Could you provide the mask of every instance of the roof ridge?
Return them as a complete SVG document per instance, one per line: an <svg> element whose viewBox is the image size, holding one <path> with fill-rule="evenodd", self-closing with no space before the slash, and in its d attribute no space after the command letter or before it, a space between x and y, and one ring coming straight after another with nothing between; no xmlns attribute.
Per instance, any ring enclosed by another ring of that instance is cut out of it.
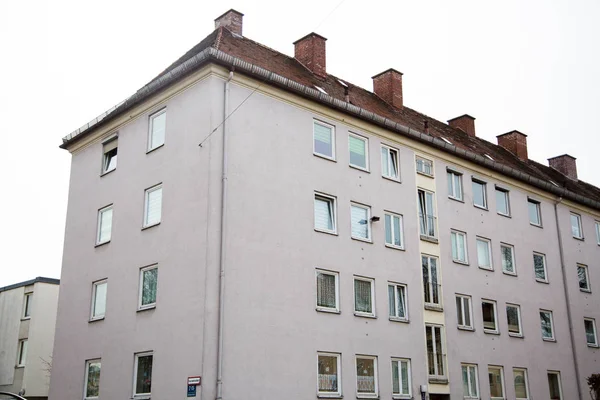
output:
<svg viewBox="0 0 600 400"><path fill-rule="evenodd" d="M212 46L216 49L219 50L219 46L222 38L223 28L222 26L218 28L218 32L217 37L215 41Z"/></svg>

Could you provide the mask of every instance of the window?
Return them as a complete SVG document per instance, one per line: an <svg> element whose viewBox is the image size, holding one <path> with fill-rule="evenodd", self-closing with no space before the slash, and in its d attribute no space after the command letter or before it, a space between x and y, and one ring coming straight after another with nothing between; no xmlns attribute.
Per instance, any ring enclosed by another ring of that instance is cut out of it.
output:
<svg viewBox="0 0 600 400"><path fill-rule="evenodd" d="M508 327L508 331L510 336L522 337L523 336L521 319L520 306L513 304L506 304L506 311Z"/></svg>
<svg viewBox="0 0 600 400"><path fill-rule="evenodd" d="M550 395L550 400L562 400L562 390L561 385L560 372L548 371L548 380Z"/></svg>
<svg viewBox="0 0 600 400"><path fill-rule="evenodd" d="M527 371L526 369L518 368L513 368L514 385L515 391L515 395L517 400L527 400L529 397Z"/></svg>
<svg viewBox="0 0 600 400"><path fill-rule="evenodd" d="M411 381L410 360L406 359L396 359L392 358L392 394L393 398L411 398Z"/></svg>
<svg viewBox="0 0 600 400"><path fill-rule="evenodd" d="M497 321L496 314L496 302L492 301L482 300L482 308L483 320L484 332L489 333L498 333Z"/></svg>
<svg viewBox="0 0 600 400"><path fill-rule="evenodd" d="M577 266L577 270L579 285L581 291L590 292L591 292L589 281L588 267L587 266L582 264L578 264Z"/></svg>
<svg viewBox="0 0 600 400"><path fill-rule="evenodd" d="M354 307L355 315L362 316L375 316L374 297L375 296L374 289L374 283L373 279L358 277L354 277Z"/></svg>
<svg viewBox="0 0 600 400"><path fill-rule="evenodd" d="M538 226L542 226L541 220L541 216L540 203L537 201L530 199L528 199L528 211L530 224Z"/></svg>
<svg viewBox="0 0 600 400"><path fill-rule="evenodd" d="M163 145L165 141L166 125L166 109L164 109L150 116L149 123L149 132L148 147L148 151L151 151Z"/></svg>
<svg viewBox="0 0 600 400"><path fill-rule="evenodd" d="M516 269L514 257L514 246L506 244L501 244L501 250L502 264L503 272L507 274L516 275Z"/></svg>
<svg viewBox="0 0 600 400"><path fill-rule="evenodd" d="M141 269L140 272L140 285L139 300L138 309L140 310L155 307L156 303L157 288L158 268L155 264Z"/></svg>
<svg viewBox="0 0 600 400"><path fill-rule="evenodd" d="M467 257L466 240L466 234L462 232L452 231L451 234L452 256L453 261L466 264L468 261Z"/></svg>
<svg viewBox="0 0 600 400"><path fill-rule="evenodd" d="M139 353L135 355L134 374L134 397L139 398L139 397L150 398L151 393L152 373L153 356L152 352L148 352L144 353Z"/></svg>
<svg viewBox="0 0 600 400"><path fill-rule="evenodd" d="M370 215L371 211L370 207L352 203L351 206L351 237L355 239L371 241L371 232Z"/></svg>
<svg viewBox="0 0 600 400"><path fill-rule="evenodd" d="M446 374L445 371L445 354L443 353L442 340L442 326L425 325L428 356L428 376L435 378L444 378Z"/></svg>
<svg viewBox="0 0 600 400"><path fill-rule="evenodd" d="M30 318L31 314L31 307L33 295L33 293L26 293L24 296L23 315L23 319L27 319Z"/></svg>
<svg viewBox="0 0 600 400"><path fill-rule="evenodd" d="M101 359L93 360L86 361L85 383L85 387L84 391L85 395L84 398L85 400L92 399L97 399L99 395L99 391L101 368Z"/></svg>
<svg viewBox="0 0 600 400"><path fill-rule="evenodd" d="M416 168L417 172L428 176L433 176L433 161L417 156L416 159Z"/></svg>
<svg viewBox="0 0 600 400"><path fill-rule="evenodd" d="M453 199L462 201L463 199L462 178L462 174L449 170L447 170L448 195L448 196Z"/></svg>
<svg viewBox="0 0 600 400"><path fill-rule="evenodd" d="M384 145L382 145L381 149L382 171L382 176L391 179L396 180L400 180L399 171L399 155L398 150Z"/></svg>
<svg viewBox="0 0 600 400"><path fill-rule="evenodd" d="M324 353L318 353L318 378L317 387L318 395L321 396L337 397L341 396L341 367L340 362L341 357L340 354Z"/></svg>
<svg viewBox="0 0 600 400"><path fill-rule="evenodd" d="M317 310L324 311L339 312L339 274L335 272L324 271L322 270L317 270L316 275L317 293L316 304Z"/></svg>
<svg viewBox="0 0 600 400"><path fill-rule="evenodd" d="M590 318L584 318L584 324L586 336L586 339L588 346L594 347L598 347L598 343L595 322L595 320Z"/></svg>
<svg viewBox="0 0 600 400"><path fill-rule="evenodd" d="M113 209L112 204L98 211L97 233L96 244L98 245L110 242L111 238L112 224Z"/></svg>
<svg viewBox="0 0 600 400"><path fill-rule="evenodd" d="M542 337L544 340L548 340L552 341L555 340L553 330L553 316L551 311L540 310L540 317Z"/></svg>
<svg viewBox="0 0 600 400"><path fill-rule="evenodd" d="M507 190L497 187L495 188L496 200L496 209L498 214L506 216L510 216L509 193Z"/></svg>
<svg viewBox="0 0 600 400"><path fill-rule="evenodd" d="M161 222L162 204L162 184L159 184L145 191L144 223L144 227L148 227L159 224Z"/></svg>
<svg viewBox="0 0 600 400"><path fill-rule="evenodd" d="M473 202L474 206L485 209L487 209L487 200L486 187L486 183L473 179L472 182L473 198Z"/></svg>
<svg viewBox="0 0 600 400"><path fill-rule="evenodd" d="M18 351L17 362L17 367L23 367L25 366L27 357L28 341L29 340L25 339L19 341Z"/></svg>
<svg viewBox="0 0 600 400"><path fill-rule="evenodd" d="M389 283L388 286L389 314L390 319L397 320L408 321L407 304L407 299L406 286L401 284Z"/></svg>
<svg viewBox="0 0 600 400"><path fill-rule="evenodd" d="M579 239L583 239L583 234L580 215L572 213L570 215L572 234L573 237Z"/></svg>
<svg viewBox="0 0 600 400"><path fill-rule="evenodd" d="M323 123L318 121L313 121L313 154L334 160L335 160L335 131L333 126L328 124Z"/></svg>
<svg viewBox="0 0 600 400"><path fill-rule="evenodd" d="M440 292L441 286L438 279L437 258L430 256L422 255L422 268L423 274L424 296L425 303L432 305L441 306L441 297Z"/></svg>
<svg viewBox="0 0 600 400"><path fill-rule="evenodd" d="M488 368L488 372L490 388L490 396L492 400L497 399L504 399L504 386L503 367L489 366Z"/></svg>
<svg viewBox="0 0 600 400"><path fill-rule="evenodd" d="M356 358L357 398L368 397L376 397L378 394L377 371L377 358L370 356L357 356Z"/></svg>
<svg viewBox="0 0 600 400"><path fill-rule="evenodd" d="M385 216L385 240L386 246L391 247L402 249L404 248L403 237L402 216L397 214L387 213L386 211Z"/></svg>
<svg viewBox="0 0 600 400"><path fill-rule="evenodd" d="M430 238L436 238L436 220L434 206L434 193L419 189L418 192L419 209L420 229L420 235Z"/></svg>
<svg viewBox="0 0 600 400"><path fill-rule="evenodd" d="M471 297L464 295L456 295L457 318L458 326L459 328L472 330L473 328L471 318Z"/></svg>
<svg viewBox="0 0 600 400"><path fill-rule="evenodd" d="M107 285L107 280L104 280L93 283L92 301L91 312L91 320L103 319L105 316L106 307Z"/></svg>
<svg viewBox="0 0 600 400"><path fill-rule="evenodd" d="M320 194L315 194L314 203L314 228L315 230L327 233L337 233L336 224L336 201L334 197L332 197Z"/></svg>
<svg viewBox="0 0 600 400"><path fill-rule="evenodd" d="M540 253L533 253L533 258L535 277L537 281L544 282L548 282L547 272L545 255Z"/></svg>
<svg viewBox="0 0 600 400"><path fill-rule="evenodd" d="M477 374L477 366L475 365L464 364L461 366L462 372L462 377L464 397L466 399L479 399L479 392Z"/></svg>
<svg viewBox="0 0 600 400"><path fill-rule="evenodd" d="M597 242L600 246L600 222L596 221L595 224L595 229L597 238Z"/></svg>
<svg viewBox="0 0 600 400"><path fill-rule="evenodd" d="M118 138L114 137L114 138L108 141L103 143L103 152L102 171L101 169L102 174L108 173L116 169L117 165Z"/></svg>
<svg viewBox="0 0 600 400"><path fill-rule="evenodd" d="M485 238L477 237L476 241L477 247L478 266L484 269L488 269L492 270L493 268L492 264L491 251L491 241Z"/></svg>
<svg viewBox="0 0 600 400"><path fill-rule="evenodd" d="M349 144L349 152L350 166L364 170L368 170L368 141L366 138L350 133L348 138Z"/></svg>

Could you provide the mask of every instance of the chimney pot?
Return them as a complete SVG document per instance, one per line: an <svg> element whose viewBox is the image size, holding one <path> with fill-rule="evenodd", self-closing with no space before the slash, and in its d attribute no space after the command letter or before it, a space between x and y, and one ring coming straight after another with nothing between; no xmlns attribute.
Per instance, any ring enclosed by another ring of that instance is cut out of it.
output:
<svg viewBox="0 0 600 400"><path fill-rule="evenodd" d="M391 68L372 77L373 83L373 90L375 94L387 103L396 108L403 108L402 73Z"/></svg>
<svg viewBox="0 0 600 400"><path fill-rule="evenodd" d="M242 36L243 20L243 14L233 9L231 9L215 19L215 29L222 27L226 28L233 33Z"/></svg>
<svg viewBox="0 0 600 400"><path fill-rule="evenodd" d="M312 72L318 76L323 78L327 78L326 65L326 38L313 32L294 42L295 50L294 58L301 63Z"/></svg>
<svg viewBox="0 0 600 400"><path fill-rule="evenodd" d="M476 137L475 126L475 118L467 114L462 115L447 121L450 126L461 130L471 137Z"/></svg>
<svg viewBox="0 0 600 400"><path fill-rule="evenodd" d="M563 154L565 155L558 156L548 159L549 166L554 169L571 179L578 180L576 162L576 158L571 156L567 154Z"/></svg>
<svg viewBox="0 0 600 400"><path fill-rule="evenodd" d="M515 155L523 161L528 161L527 140L527 135L516 130L513 131L497 136L498 145L502 147Z"/></svg>

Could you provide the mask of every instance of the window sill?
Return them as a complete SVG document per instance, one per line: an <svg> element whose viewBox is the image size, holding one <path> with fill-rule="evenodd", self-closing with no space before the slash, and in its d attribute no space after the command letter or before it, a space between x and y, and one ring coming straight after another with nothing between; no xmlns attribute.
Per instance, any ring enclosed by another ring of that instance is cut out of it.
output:
<svg viewBox="0 0 600 400"><path fill-rule="evenodd" d="M101 173L100 176L101 177L103 177L107 175L116 170L116 167L112 169Z"/></svg>
<svg viewBox="0 0 600 400"><path fill-rule="evenodd" d="M383 178L390 181L397 183L402 183L400 179L401 178L395 178L382 175L382 179Z"/></svg>
<svg viewBox="0 0 600 400"><path fill-rule="evenodd" d="M103 321L105 318L105 316L101 316L103 317L98 317L89 319L88 323L95 323L93 322Z"/></svg>
<svg viewBox="0 0 600 400"><path fill-rule="evenodd" d="M498 212L497 211L497 215L508 218L512 218L513 217L509 214L506 214Z"/></svg>
<svg viewBox="0 0 600 400"><path fill-rule="evenodd" d="M338 236L338 235L337 231L332 231L324 230L316 228L314 228L315 233L316 232L323 233L331 235Z"/></svg>
<svg viewBox="0 0 600 400"><path fill-rule="evenodd" d="M378 394L357 394L356 397L358 399L378 399L380 398Z"/></svg>
<svg viewBox="0 0 600 400"><path fill-rule="evenodd" d="M549 281L547 280L540 279L536 278L536 282L545 284L549 284Z"/></svg>
<svg viewBox="0 0 600 400"><path fill-rule="evenodd" d="M489 267L488 269L488 267L478 266L479 269L492 272L494 271L493 267Z"/></svg>
<svg viewBox="0 0 600 400"><path fill-rule="evenodd" d="M149 305L138 308L136 312L141 312L145 311L152 310L156 309L156 304L151 304L153 305Z"/></svg>
<svg viewBox="0 0 600 400"><path fill-rule="evenodd" d="M522 334L510 333L509 331L508 335L511 337L520 339L524 339L524 335Z"/></svg>
<svg viewBox="0 0 600 400"><path fill-rule="evenodd" d="M517 277L517 273L516 272L512 272L502 271L504 275L512 276Z"/></svg>
<svg viewBox="0 0 600 400"><path fill-rule="evenodd" d="M556 340L557 339L552 338L543 338L542 337L543 341L548 342L554 342L555 344Z"/></svg>
<svg viewBox="0 0 600 400"><path fill-rule="evenodd" d="M388 245L386 242L385 247L388 248L401 251L405 251L405 248L389 244Z"/></svg>
<svg viewBox="0 0 600 400"><path fill-rule="evenodd" d="M324 155L317 153L313 152L313 155L319 158L327 160L333 162L337 162L337 160L335 158Z"/></svg>
<svg viewBox="0 0 600 400"><path fill-rule="evenodd" d="M354 237L351 236L351 239L354 240L366 243L373 244L373 241L370 239Z"/></svg>
<svg viewBox="0 0 600 400"><path fill-rule="evenodd" d="M354 316L358 317L374 319L377 319L377 316L373 314L359 313L361 312L354 312Z"/></svg>
<svg viewBox="0 0 600 400"><path fill-rule="evenodd" d="M588 293L588 294L592 292L591 289L581 289L580 287L580 292L587 293Z"/></svg>
<svg viewBox="0 0 600 400"><path fill-rule="evenodd" d="M577 237L573 236L573 239L584 242L585 241L584 237Z"/></svg>
<svg viewBox="0 0 600 400"><path fill-rule="evenodd" d="M333 314L341 314L341 312L342 311L333 309L321 308L317 307L316 310L318 312Z"/></svg>
<svg viewBox="0 0 600 400"><path fill-rule="evenodd" d="M543 229L543 226L540 224L535 224L530 222L530 225L537 228Z"/></svg>
<svg viewBox="0 0 600 400"><path fill-rule="evenodd" d="M401 399L413 399L412 395L392 395L392 399L396 399L400 400Z"/></svg>
<svg viewBox="0 0 600 400"><path fill-rule="evenodd" d="M159 222L146 226L142 227L141 230L142 231L155 227L161 224L161 222Z"/></svg>
<svg viewBox="0 0 600 400"><path fill-rule="evenodd" d="M15 368L25 368L25 365L16 365Z"/></svg>
<svg viewBox="0 0 600 400"><path fill-rule="evenodd" d="M420 235L420 240L421 240L433 243L438 243L438 239L433 237L422 235Z"/></svg>
<svg viewBox="0 0 600 400"><path fill-rule="evenodd" d="M485 334L495 335L499 336L500 334L500 332L496 330L497 331L491 330L489 330L484 328L484 330L483 330Z"/></svg>
<svg viewBox="0 0 600 400"><path fill-rule="evenodd" d="M358 170L364 172L369 173L371 172L367 169L359 166L354 166L356 165L349 164L349 166L350 168Z"/></svg>
<svg viewBox="0 0 600 400"><path fill-rule="evenodd" d="M24 317L19 320L21 321L26 321L31 319L31 317Z"/></svg>
<svg viewBox="0 0 600 400"><path fill-rule="evenodd" d="M435 377L429 377L428 380L429 383L438 384L448 384L448 382L449 382L447 378Z"/></svg>
<svg viewBox="0 0 600 400"><path fill-rule="evenodd" d="M107 241L100 243L98 243L93 247L97 248L105 245L111 242L109 239L108 241Z"/></svg>
<svg viewBox="0 0 600 400"><path fill-rule="evenodd" d="M337 399L342 399L343 397L343 395L339 394L317 394L317 398Z"/></svg>
<svg viewBox="0 0 600 400"><path fill-rule="evenodd" d="M474 204L473 205L474 207L485 211L489 211L490 210L486 207Z"/></svg>
<svg viewBox="0 0 600 400"><path fill-rule="evenodd" d="M164 143L151 149L148 149L146 153L147 154L149 154L163 147L164 147ZM138 398L145 398L143 397L133 397L137 399Z"/></svg>
<svg viewBox="0 0 600 400"><path fill-rule="evenodd" d="M596 349L600 348L600 346L597 344L588 344L586 345L590 348L594 348Z"/></svg>
<svg viewBox="0 0 600 400"><path fill-rule="evenodd" d="M460 325L456 327L460 330L466 331L473 332L476 330L473 327L461 326Z"/></svg>
<svg viewBox="0 0 600 400"><path fill-rule="evenodd" d="M464 261L456 260L453 259L452 261L457 264L466 265L464 266L469 266L469 265L468 261Z"/></svg>
<svg viewBox="0 0 600 400"><path fill-rule="evenodd" d="M401 323L408 323L410 322L409 319L405 318L395 317L389 317L389 321Z"/></svg>
<svg viewBox="0 0 600 400"><path fill-rule="evenodd" d="M440 305L429 304L425 304L424 307L425 310L433 311L438 312L443 312L443 307Z"/></svg>
<svg viewBox="0 0 600 400"><path fill-rule="evenodd" d="M455 201L459 202L464 204L465 203L463 199L455 198L457 197L448 196L449 199Z"/></svg>
<svg viewBox="0 0 600 400"><path fill-rule="evenodd" d="M434 175L419 171L416 171L418 175L420 175L430 178L434 179Z"/></svg>

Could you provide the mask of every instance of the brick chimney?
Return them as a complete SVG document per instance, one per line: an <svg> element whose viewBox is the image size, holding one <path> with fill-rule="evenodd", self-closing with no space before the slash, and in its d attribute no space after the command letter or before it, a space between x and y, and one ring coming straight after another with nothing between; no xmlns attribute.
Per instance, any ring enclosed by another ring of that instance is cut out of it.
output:
<svg viewBox="0 0 600 400"><path fill-rule="evenodd" d="M307 68L319 77L325 78L327 77L326 66L326 38L313 32L294 42L295 49L295 53L294 57Z"/></svg>
<svg viewBox="0 0 600 400"><path fill-rule="evenodd" d="M399 108L403 108L402 73L391 68L372 77L373 83L373 90L376 95L386 102L394 107Z"/></svg>
<svg viewBox="0 0 600 400"><path fill-rule="evenodd" d="M467 114L462 115L447 121L450 126L461 130L471 137L476 137L475 128L475 118Z"/></svg>
<svg viewBox="0 0 600 400"><path fill-rule="evenodd" d="M498 145L502 147L515 155L520 159L524 161L528 160L527 141L527 135L516 130L497 136Z"/></svg>
<svg viewBox="0 0 600 400"><path fill-rule="evenodd" d="M563 154L565 155L558 156L548 159L549 165L551 168L555 169L561 173L569 178L574 180L578 180L576 162L576 158L573 157L567 154Z"/></svg>
<svg viewBox="0 0 600 400"><path fill-rule="evenodd" d="M222 27L226 28L233 33L242 36L243 18L244 14L241 13L233 9L231 9L215 19L215 29Z"/></svg>

